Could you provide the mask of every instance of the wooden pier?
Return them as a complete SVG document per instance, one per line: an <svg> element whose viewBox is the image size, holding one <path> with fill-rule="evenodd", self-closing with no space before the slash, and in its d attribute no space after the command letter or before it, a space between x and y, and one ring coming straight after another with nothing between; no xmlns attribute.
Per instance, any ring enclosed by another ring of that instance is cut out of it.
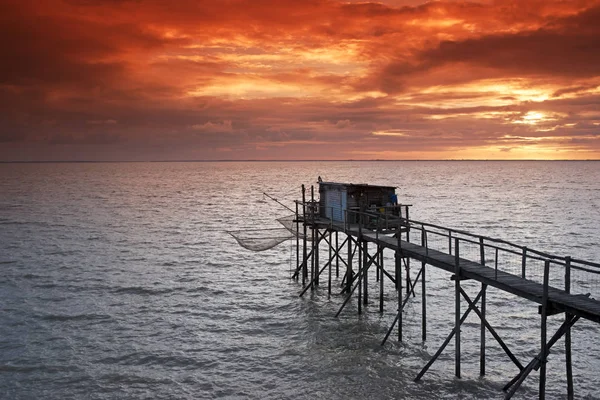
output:
<svg viewBox="0 0 600 400"><path fill-rule="evenodd" d="M588 274L596 279L600 276L600 264L547 254L505 241L411 220L409 216L409 205L398 205L379 207L375 210L363 207L323 210L323 205L316 201L312 186L309 201L303 185L301 201L296 201L296 233L296 267L293 278L302 279L303 289L301 295L320 286L320 278L328 270L328 294L332 294L332 267L338 275L341 267L345 270L342 281L342 292L345 298L336 316L340 314L353 296L357 297L358 313L368 302L368 271L374 268L379 282L379 311L384 312L384 282L386 278L393 283L398 295L398 312L383 341L383 346L397 325L398 340L402 341L402 314L409 297L421 291L422 341L427 339L427 269L432 267L451 273L454 287L454 327L436 353L415 377L415 381L420 380L454 338L455 348L455 376L461 378L461 325L472 311L481 320L480 337L480 375L486 375L486 332L490 333L519 370L518 374L504 386L505 398L510 399L533 370L539 370L539 399L545 399L547 358L551 347L564 336L567 386L567 398L572 399L574 395L571 352L571 327L581 318L600 323L600 303L585 285L571 283L571 273ZM540 323L539 353L525 365L521 363L486 319L486 293L488 285L539 305ZM547 316L564 313L564 321L548 340ZM473 280L482 284L479 293L472 299L461 286L463 280ZM394 266L386 270L383 256L385 249L394 253ZM327 243L326 262L321 261L321 243ZM411 260L417 264L416 278L410 278Z"/></svg>

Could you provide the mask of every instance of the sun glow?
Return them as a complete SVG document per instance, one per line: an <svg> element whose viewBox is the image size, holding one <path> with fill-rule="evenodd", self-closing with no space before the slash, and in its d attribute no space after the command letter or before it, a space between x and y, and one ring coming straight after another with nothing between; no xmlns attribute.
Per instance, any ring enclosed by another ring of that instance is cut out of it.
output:
<svg viewBox="0 0 600 400"><path fill-rule="evenodd" d="M529 111L523 115L518 119L512 121L513 124L536 125L547 122L556 121L558 118L554 115L550 115L547 113L536 111Z"/></svg>

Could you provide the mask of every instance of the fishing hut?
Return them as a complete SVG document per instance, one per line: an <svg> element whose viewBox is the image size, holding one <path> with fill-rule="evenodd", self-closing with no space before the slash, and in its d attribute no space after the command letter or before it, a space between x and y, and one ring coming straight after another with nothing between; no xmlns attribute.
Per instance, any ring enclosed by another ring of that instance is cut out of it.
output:
<svg viewBox="0 0 600 400"><path fill-rule="evenodd" d="M547 361L550 350L560 339L564 339L567 398L574 398L571 347L571 327L582 318L600 324L600 268L600 264L567 256L548 254L507 241L410 219L410 205L398 203L394 187L319 181L319 200L315 196L314 186L310 186L310 194L302 185L302 199L296 201L293 219L289 219L286 228L296 242L296 265L292 278L302 281L301 297L309 290L320 290L320 279L327 279L328 296L332 295L332 275L342 276L339 293L344 299L335 317L339 315L354 297L359 315L369 303L369 278L376 281L379 311L384 312L384 280L396 293L394 307L397 313L381 343L385 344L396 327L398 340L402 342L403 316L407 302L421 292L421 340L427 341L427 272L433 268L450 273L454 296L454 325L441 346L416 376L415 381L421 380L450 342L454 339L454 375L461 378L461 326L472 312L479 317L479 371L481 376L486 375L486 341L491 334L518 372L503 388L506 399L510 399L532 371L539 371L539 399L545 399ZM488 286L515 295L537 306L540 317L539 342L531 344L539 349L536 355L527 362L521 362L487 319L486 298ZM548 332L548 319L551 315L562 320L556 332ZM477 293L469 294L462 282L467 280L476 283ZM384 265L386 260L393 259L392 265Z"/></svg>
<svg viewBox="0 0 600 400"><path fill-rule="evenodd" d="M358 214L352 213L348 214L347 210L359 210L363 212L369 211L386 213L392 211L392 206L397 205L397 197L395 193L395 187L373 185L329 182L319 182L319 216L337 222L345 222L347 216L350 218L350 222L355 223Z"/></svg>

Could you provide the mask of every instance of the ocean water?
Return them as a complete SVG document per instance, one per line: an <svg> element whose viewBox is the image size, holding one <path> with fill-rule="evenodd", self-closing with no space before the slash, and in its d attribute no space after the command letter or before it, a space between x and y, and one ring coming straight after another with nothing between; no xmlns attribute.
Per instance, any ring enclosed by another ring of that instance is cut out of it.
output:
<svg viewBox="0 0 600 400"><path fill-rule="evenodd" d="M502 386L519 372L488 333L487 375L479 377L479 321L471 314L462 331L462 379L454 378L453 341L418 384L412 381L449 334L454 322L453 284L446 273L428 269L428 341L421 341L421 306L419 293L409 301L404 316L404 342L391 338L384 347L380 344L396 313L396 294L387 282L385 312L379 312L374 279L371 302L361 316L353 299L338 318L333 318L344 300L338 289L342 277L334 278L334 294L328 299L326 284L300 298L301 284L289 278L295 263L294 240L260 253L241 248L227 231L278 226L276 219L290 212L263 195L263 191L291 207L300 196L300 184L312 185L320 175L324 180L397 186L400 203L412 204L411 218L512 241L558 255L600 262L600 162L251 162L0 164L0 399L196 399L213 398L268 399L460 399L503 398ZM490 288L487 307L489 321L524 365L537 354L540 346L538 306ZM573 329L573 363L576 398L600 399L600 325L580 320ZM563 340L553 347L548 364L547 397L566 398ZM514 397L526 399L538 397L538 374L534 371ZM564 317L550 317L551 334ZM474 298L478 287L468 282L464 284Z"/></svg>

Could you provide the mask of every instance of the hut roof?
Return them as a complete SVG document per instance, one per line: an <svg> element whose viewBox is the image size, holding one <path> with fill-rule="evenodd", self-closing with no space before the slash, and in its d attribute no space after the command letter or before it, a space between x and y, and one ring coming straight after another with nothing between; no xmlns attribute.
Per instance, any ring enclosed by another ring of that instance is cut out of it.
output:
<svg viewBox="0 0 600 400"><path fill-rule="evenodd" d="M333 186L344 187L352 189L365 188L378 189L389 190L393 191L397 188L393 186L386 186L366 184L361 183L361 184L346 183L334 182L319 182L320 187L322 186L320 185L329 186Z"/></svg>

